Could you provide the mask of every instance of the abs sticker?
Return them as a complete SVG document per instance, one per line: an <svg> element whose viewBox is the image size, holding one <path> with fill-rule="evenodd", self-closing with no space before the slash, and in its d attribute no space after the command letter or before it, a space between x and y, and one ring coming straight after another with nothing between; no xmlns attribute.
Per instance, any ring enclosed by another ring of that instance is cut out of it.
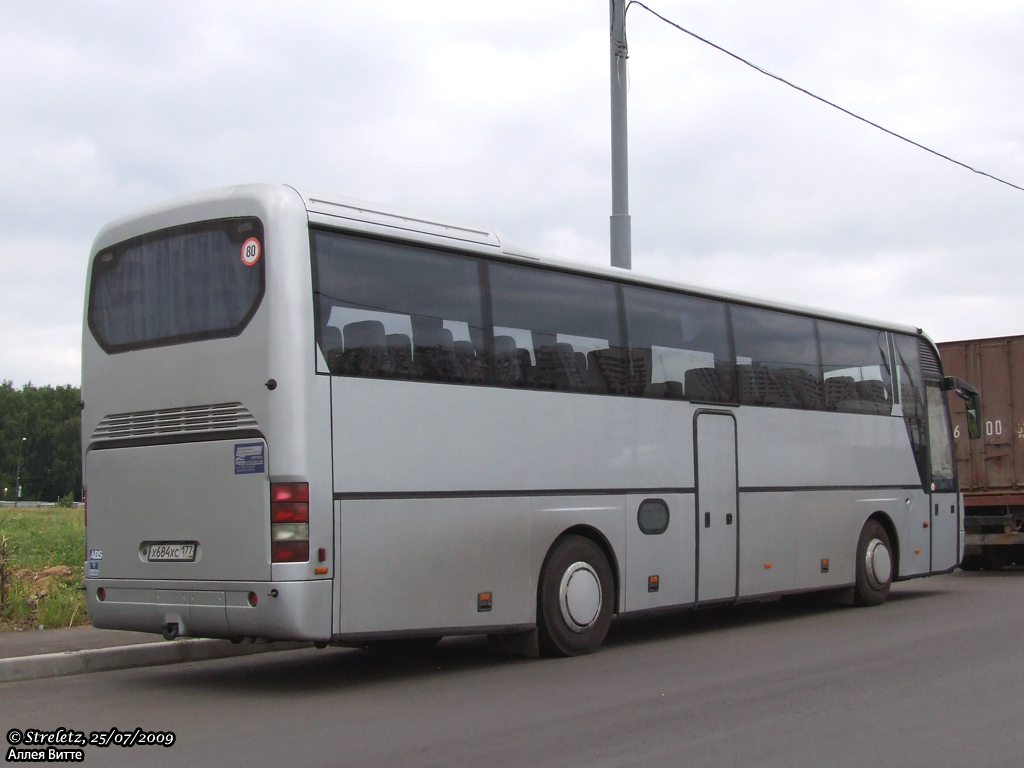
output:
<svg viewBox="0 0 1024 768"><path fill-rule="evenodd" d="M265 470L265 447L262 442L237 444L234 445L234 474L263 474Z"/></svg>
<svg viewBox="0 0 1024 768"><path fill-rule="evenodd" d="M243 243L241 253L241 258L244 264L248 266L254 266L259 260L261 253L261 246L258 239L254 237L250 237Z"/></svg>

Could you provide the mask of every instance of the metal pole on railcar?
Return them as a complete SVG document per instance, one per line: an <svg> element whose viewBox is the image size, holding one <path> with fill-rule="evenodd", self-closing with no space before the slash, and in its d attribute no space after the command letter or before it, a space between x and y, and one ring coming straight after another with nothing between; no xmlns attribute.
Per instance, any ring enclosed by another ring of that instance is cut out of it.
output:
<svg viewBox="0 0 1024 768"><path fill-rule="evenodd" d="M610 218L610 265L627 269L631 269L631 224L628 208L628 163L626 94L628 85L627 52L625 33L625 0L610 0L611 104L612 195L612 214Z"/></svg>

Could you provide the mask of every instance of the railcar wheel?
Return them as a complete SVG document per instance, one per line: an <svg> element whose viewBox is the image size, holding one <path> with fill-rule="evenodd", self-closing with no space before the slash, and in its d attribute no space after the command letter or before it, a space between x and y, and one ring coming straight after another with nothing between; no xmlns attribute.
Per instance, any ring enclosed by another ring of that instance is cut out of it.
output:
<svg viewBox="0 0 1024 768"><path fill-rule="evenodd" d="M537 613L539 650L544 656L573 656L594 652L605 638L611 622L614 602L614 587L611 569L601 549L592 541L581 536L571 535L558 540L550 550L542 567L539 580Z"/></svg>
<svg viewBox="0 0 1024 768"><path fill-rule="evenodd" d="M982 557L982 565L985 570L994 571L998 571L1005 567L1008 563L1008 548L1004 546L996 546L988 545L983 547Z"/></svg>
<svg viewBox="0 0 1024 768"><path fill-rule="evenodd" d="M1011 553L1011 562L1019 566L1024 566L1024 545L1015 545L1010 547Z"/></svg>
<svg viewBox="0 0 1024 768"><path fill-rule="evenodd" d="M982 567L982 559L980 555L975 555L965 555L960 564L960 568L964 571L979 571Z"/></svg>
<svg viewBox="0 0 1024 768"><path fill-rule="evenodd" d="M856 569L855 603L864 606L880 605L888 596L892 582L893 566L892 550L888 535L880 523L874 520L869 520L862 530L858 543Z"/></svg>

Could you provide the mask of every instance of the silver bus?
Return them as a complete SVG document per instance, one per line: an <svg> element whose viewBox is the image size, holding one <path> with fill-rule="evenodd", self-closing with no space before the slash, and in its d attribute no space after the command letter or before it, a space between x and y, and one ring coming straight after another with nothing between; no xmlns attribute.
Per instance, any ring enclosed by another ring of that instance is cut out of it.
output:
<svg viewBox="0 0 1024 768"><path fill-rule="evenodd" d="M276 185L248 185L191 195L114 220L98 234L91 252L83 332L82 437L87 504L86 595L94 626L188 636L367 644L477 633L516 639L546 655L575 655L598 648L615 614L756 600L803 591L848 589L858 604L880 604L894 581L950 571L960 560L964 532L946 390L970 394L965 383L945 377L933 343L918 329L697 289L610 268L587 267L531 254L488 229Z"/></svg>

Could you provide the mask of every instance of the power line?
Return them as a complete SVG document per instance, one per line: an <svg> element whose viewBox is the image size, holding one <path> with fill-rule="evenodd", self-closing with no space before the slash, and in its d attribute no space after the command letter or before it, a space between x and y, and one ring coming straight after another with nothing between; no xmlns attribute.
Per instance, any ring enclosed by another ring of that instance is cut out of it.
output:
<svg viewBox="0 0 1024 768"><path fill-rule="evenodd" d="M836 104L757 65L666 18L639 0L631 0L627 3L626 12L632 5L637 5L665 23L703 43L733 58L749 67L845 114L871 126L893 137L970 171L1020 191L1024 192L1024 188L1006 180L971 166L904 136Z"/></svg>

